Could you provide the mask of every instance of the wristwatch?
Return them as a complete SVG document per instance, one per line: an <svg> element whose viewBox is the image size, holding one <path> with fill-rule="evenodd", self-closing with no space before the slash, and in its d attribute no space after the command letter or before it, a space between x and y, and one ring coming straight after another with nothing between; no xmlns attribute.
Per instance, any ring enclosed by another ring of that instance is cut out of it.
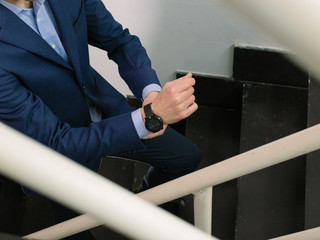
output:
<svg viewBox="0 0 320 240"><path fill-rule="evenodd" d="M153 133L155 133L163 129L163 122L161 118L155 114L153 112L151 108L151 103L144 106L145 118L145 126L147 130Z"/></svg>

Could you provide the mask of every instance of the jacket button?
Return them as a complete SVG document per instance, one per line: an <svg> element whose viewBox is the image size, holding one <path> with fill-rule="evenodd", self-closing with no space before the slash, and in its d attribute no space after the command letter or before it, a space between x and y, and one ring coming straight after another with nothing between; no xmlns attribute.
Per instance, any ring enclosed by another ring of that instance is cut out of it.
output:
<svg viewBox="0 0 320 240"><path fill-rule="evenodd" d="M85 90L85 88L86 88L84 84L82 84L82 89Z"/></svg>

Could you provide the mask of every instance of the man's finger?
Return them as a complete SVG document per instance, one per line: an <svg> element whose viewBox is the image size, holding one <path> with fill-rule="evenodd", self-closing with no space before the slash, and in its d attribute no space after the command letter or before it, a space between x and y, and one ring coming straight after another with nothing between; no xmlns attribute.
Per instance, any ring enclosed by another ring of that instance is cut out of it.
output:
<svg viewBox="0 0 320 240"><path fill-rule="evenodd" d="M179 78L180 79L188 78L192 78L192 73L190 73L186 74L186 75Z"/></svg>
<svg viewBox="0 0 320 240"><path fill-rule="evenodd" d="M171 83L167 86L173 87L175 88L177 93L180 92L187 90L189 88L193 87L195 84L195 79L193 78L180 78L170 82Z"/></svg>
<svg viewBox="0 0 320 240"><path fill-rule="evenodd" d="M190 87L186 89L185 90L180 92L180 98L182 99L186 99L193 95L194 95L195 90L194 89L193 87Z"/></svg>
<svg viewBox="0 0 320 240"><path fill-rule="evenodd" d="M195 101L195 97L196 96L192 95L190 96L185 100L183 104L186 105L183 107L187 108L191 106Z"/></svg>
<svg viewBox="0 0 320 240"><path fill-rule="evenodd" d="M198 107L197 103L193 102L186 110L187 112L187 116L189 116L195 112L198 108Z"/></svg>

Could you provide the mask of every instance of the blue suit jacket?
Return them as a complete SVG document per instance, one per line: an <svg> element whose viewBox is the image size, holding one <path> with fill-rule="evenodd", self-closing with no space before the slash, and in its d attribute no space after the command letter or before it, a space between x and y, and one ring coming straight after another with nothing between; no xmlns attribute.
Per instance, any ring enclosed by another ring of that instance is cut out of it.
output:
<svg viewBox="0 0 320 240"><path fill-rule="evenodd" d="M120 94L89 65L88 44L92 45L107 51L109 58L113 60L118 64L120 74L137 98L141 98L142 90L146 85L159 82L144 49L137 37L130 35L129 31L116 22L100 0L48 0L51 7L58 26L62 42L70 59L70 64L64 61L45 41L13 13L0 4L0 121L5 123L74 160L92 169L96 169L98 162L102 156L110 155L124 151L143 148L143 143L138 137L132 121L129 108L124 97ZM90 124L90 118L86 100L87 96L103 113L105 119L98 123Z"/></svg>

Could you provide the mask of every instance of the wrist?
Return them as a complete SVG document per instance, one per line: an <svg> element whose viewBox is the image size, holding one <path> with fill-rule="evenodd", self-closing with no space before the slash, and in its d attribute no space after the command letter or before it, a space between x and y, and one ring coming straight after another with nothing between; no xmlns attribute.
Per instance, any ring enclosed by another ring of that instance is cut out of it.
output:
<svg viewBox="0 0 320 240"><path fill-rule="evenodd" d="M155 84L153 83L148 85L143 89L142 94L142 102L146 99L148 94L152 92L160 92L161 90L161 86L159 84Z"/></svg>
<svg viewBox="0 0 320 240"><path fill-rule="evenodd" d="M141 111L139 108L131 113L132 120L135 128L140 139L142 139L148 135L151 133L146 129L144 121L144 118L142 116Z"/></svg>
<svg viewBox="0 0 320 240"><path fill-rule="evenodd" d="M148 94L143 102L143 106L148 105L146 104L152 103L155 98L156 98L159 93L160 92L154 91L153 91L149 93Z"/></svg>
<svg viewBox="0 0 320 240"><path fill-rule="evenodd" d="M145 124L145 114L143 106L141 109L140 107L140 111L142 118Z"/></svg>

